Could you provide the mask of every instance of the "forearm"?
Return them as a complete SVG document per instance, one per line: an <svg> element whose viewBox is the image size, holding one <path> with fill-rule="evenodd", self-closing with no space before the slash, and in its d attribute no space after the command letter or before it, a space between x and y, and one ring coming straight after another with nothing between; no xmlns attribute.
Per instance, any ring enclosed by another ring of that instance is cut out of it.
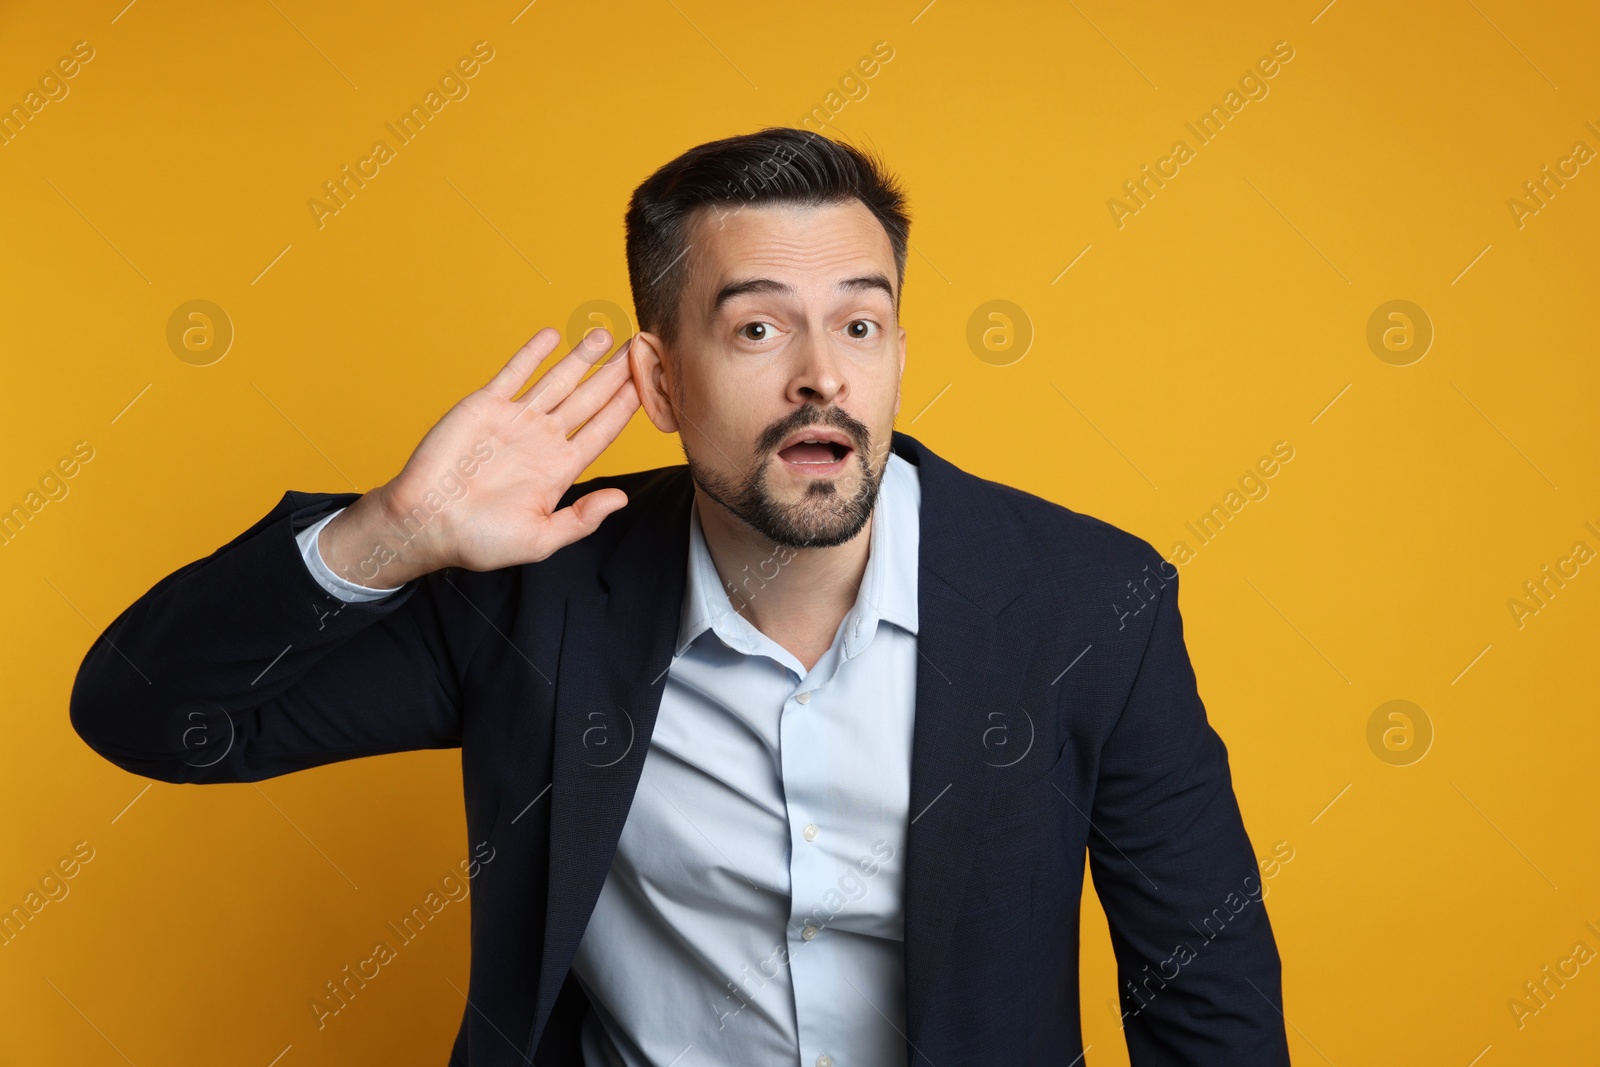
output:
<svg viewBox="0 0 1600 1067"><path fill-rule="evenodd" d="M430 605L419 605L420 622L396 617L419 591L415 583L376 603L348 603L331 595L314 581L296 544L294 528L334 505L354 503L353 495L289 494L267 515L225 547L170 574L121 614L91 646L78 673L71 699L72 724L91 747L122 768L167 782L252 780L353 755L449 743L455 693L434 667L443 628ZM378 700L403 685L413 691L404 699ZM316 671L315 684L299 685Z"/></svg>

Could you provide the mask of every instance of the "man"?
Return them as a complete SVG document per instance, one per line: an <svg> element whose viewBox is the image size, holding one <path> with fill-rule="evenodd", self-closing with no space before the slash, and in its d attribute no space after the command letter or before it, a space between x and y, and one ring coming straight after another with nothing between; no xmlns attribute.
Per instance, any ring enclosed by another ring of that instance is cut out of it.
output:
<svg viewBox="0 0 1600 1067"><path fill-rule="evenodd" d="M1096 519L961 471L894 426L908 337L898 319L909 228L902 193L872 158L801 130L772 129L699 146L661 168L635 191L627 216L628 268L641 329L615 357L599 329L523 392L558 337L546 328L431 429L395 479L365 495L292 493L237 539L166 577L121 615L88 652L72 693L71 721L91 747L125 769L167 782L253 781L339 760L416 748L461 747L469 835L494 849L475 876L470 989L452 1065L1062 1065L1079 1062L1078 920L1086 849L1118 957L1125 1035L1134 1064L1286 1064L1279 962L1221 741L1208 725L1182 638L1177 576L1148 543ZM659 431L679 434L688 464L573 483L642 407Z"/></svg>

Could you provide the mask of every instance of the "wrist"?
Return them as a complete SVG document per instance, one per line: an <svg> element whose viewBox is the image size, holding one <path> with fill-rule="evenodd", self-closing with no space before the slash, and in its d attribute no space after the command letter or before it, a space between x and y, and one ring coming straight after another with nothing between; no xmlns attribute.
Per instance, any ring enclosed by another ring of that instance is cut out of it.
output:
<svg viewBox="0 0 1600 1067"><path fill-rule="evenodd" d="M397 587L441 567L429 551L428 529L417 530L414 519L408 527L408 513L394 501L387 485L368 492L328 523L319 536L318 549L330 570L349 581L364 586L378 588Z"/></svg>

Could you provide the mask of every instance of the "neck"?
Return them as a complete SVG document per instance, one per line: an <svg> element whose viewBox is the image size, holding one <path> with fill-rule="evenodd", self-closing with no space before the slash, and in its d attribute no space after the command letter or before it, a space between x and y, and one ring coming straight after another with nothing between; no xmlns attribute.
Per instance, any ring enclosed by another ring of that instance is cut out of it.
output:
<svg viewBox="0 0 1600 1067"><path fill-rule="evenodd" d="M755 532L696 487L695 498L707 547L732 608L756 628L796 656L808 670L830 646L841 621L855 603L867 564L875 512L852 540L833 547L796 549L775 544Z"/></svg>

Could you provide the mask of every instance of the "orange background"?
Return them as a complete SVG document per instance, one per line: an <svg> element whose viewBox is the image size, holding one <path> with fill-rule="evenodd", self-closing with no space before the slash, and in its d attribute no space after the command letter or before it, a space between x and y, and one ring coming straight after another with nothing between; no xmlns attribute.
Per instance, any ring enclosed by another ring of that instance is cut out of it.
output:
<svg viewBox="0 0 1600 1067"><path fill-rule="evenodd" d="M9 5L0 20L0 103L19 103L80 39L94 54L0 151L5 256L0 256L0 385L7 400L0 507L18 505L80 440L93 454L0 550L7 743L0 751L0 907L20 903L79 841L94 856L0 953L0 1062L99 1064L444 1062L463 1009L468 910L455 903L320 1032L308 1002L469 854L453 751L349 762L255 785L179 788L130 776L92 754L69 728L66 699L81 656L100 629L163 575L227 542L289 490L366 490L392 477L424 430L533 334L593 300L629 307L621 216L630 190L659 164L698 142L832 112L826 132L878 149L907 183L915 218L903 316L911 337L900 426L961 466L1123 526L1168 552L1183 539L1186 636L1211 719L1226 742L1256 854L1289 844L1266 898L1283 956L1290 1041L1297 1063L1501 1065L1592 1062L1600 1028L1600 967L1584 965L1519 1025L1507 1002L1600 928L1595 702L1600 576L1590 562L1519 624L1507 602L1582 542L1600 551L1594 312L1600 167L1590 161L1521 223L1507 202L1583 143L1600 151L1593 6L1507 3L1186 5L905 3L732 4L699 0L373 5L362 13L294 0L228 4ZM321 229L307 205L480 40L494 58ZM1082 967L1089 1064L1124 1064L1105 921L1089 896ZM197 298L220 306L235 334L222 359L180 359L167 340L173 310ZM1185 531L1281 440L1294 453L1208 545ZM1282 40L1294 54L1205 146L1186 130ZM1369 347L1368 318L1389 300L1412 301L1436 333L1426 354ZM677 443L637 417L595 474L680 462ZM1182 138L1194 156L1119 227L1107 202ZM1420 761L1402 731L1369 746L1368 719L1388 700L1412 701L1434 738ZM882 40L894 53L847 103L839 80ZM991 299L1016 306L1007 320L980 318L973 349L968 320Z"/></svg>

